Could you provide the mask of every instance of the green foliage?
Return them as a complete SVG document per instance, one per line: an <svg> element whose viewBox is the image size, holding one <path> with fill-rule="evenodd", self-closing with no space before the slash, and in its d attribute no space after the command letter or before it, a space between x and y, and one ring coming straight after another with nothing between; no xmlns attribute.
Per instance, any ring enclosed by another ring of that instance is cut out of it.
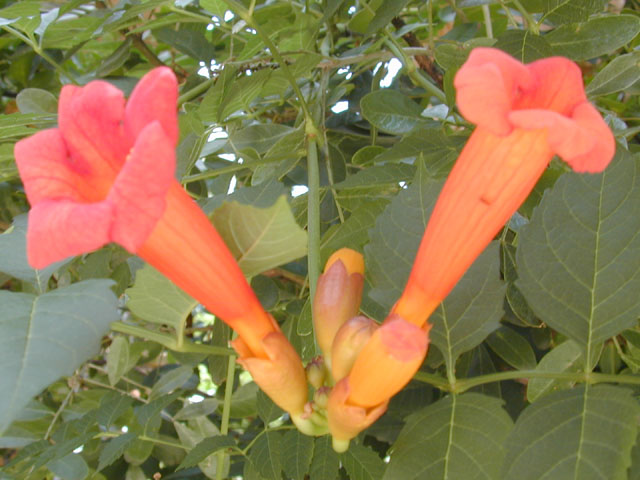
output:
<svg viewBox="0 0 640 480"><path fill-rule="evenodd" d="M640 383L640 262L639 63L640 3L599 0L436 0L306 1L165 0L40 2L0 1L0 388L0 478L28 480L212 479L275 480L517 479L590 480L640 479L637 388ZM381 322L404 289L420 240L442 185L473 129L456 108L453 79L473 48L492 45L527 63L559 54L578 61L589 97L617 135L617 157L601 174L576 174L554 159L523 206L475 262L432 316L429 355L413 380L391 402L387 413L340 454L333 450L330 436L305 437L238 364L229 345L231 329L140 258L114 245L34 271L26 257L27 201L13 153L16 141L57 125L57 106L62 86L105 80L129 95L139 78L157 65L167 65L178 76L180 87L176 178L213 221L262 303L306 361L316 355L310 297L316 273L335 249L350 247L364 253L367 273L361 312Z"/></svg>

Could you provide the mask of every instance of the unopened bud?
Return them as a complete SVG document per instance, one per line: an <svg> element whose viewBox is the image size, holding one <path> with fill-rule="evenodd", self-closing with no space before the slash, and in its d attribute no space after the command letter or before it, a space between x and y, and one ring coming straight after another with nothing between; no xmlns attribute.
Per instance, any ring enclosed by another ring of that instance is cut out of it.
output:
<svg viewBox="0 0 640 480"><path fill-rule="evenodd" d="M313 315L316 338L328 364L331 353L331 346L336 333L345 322L357 314L359 310L364 282L364 261L362 255L350 249L344 248L334 253L327 262L325 272L319 276L313 304Z"/></svg>
<svg viewBox="0 0 640 480"><path fill-rule="evenodd" d="M307 380L314 388L319 389L324 385L326 377L327 371L322 357L319 356L312 359L307 365L305 369L306 373Z"/></svg>
<svg viewBox="0 0 640 480"><path fill-rule="evenodd" d="M325 387L320 388L316 390L314 394L313 401L316 407L323 410L327 408L328 404L329 395L331 391L331 387Z"/></svg>
<svg viewBox="0 0 640 480"><path fill-rule="evenodd" d="M331 369L334 381L337 382L348 375L358 355L369 339L379 326L375 321L364 316L358 316L350 319L338 330L333 341L331 353L332 362Z"/></svg>

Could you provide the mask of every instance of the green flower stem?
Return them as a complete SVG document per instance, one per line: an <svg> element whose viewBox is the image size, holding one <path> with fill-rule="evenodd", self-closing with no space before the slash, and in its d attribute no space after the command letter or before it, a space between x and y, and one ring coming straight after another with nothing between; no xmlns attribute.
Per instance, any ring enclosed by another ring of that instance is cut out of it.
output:
<svg viewBox="0 0 640 480"><path fill-rule="evenodd" d="M226 381L223 409L220 429L221 435L227 435L229 428L229 422L231 406L231 402L233 390L236 359L236 355L231 355L229 358ZM223 480L224 468L224 451L219 451L217 454L216 480Z"/></svg>
<svg viewBox="0 0 640 480"><path fill-rule="evenodd" d="M493 33L491 17L490 9L488 4L483 4L482 7L483 16L485 27L486 34L488 38L493 38Z"/></svg>
<svg viewBox="0 0 640 480"><path fill-rule="evenodd" d="M446 96L444 92L424 77L416 67L413 61L404 51L401 45L399 45L393 34L386 32L386 37L384 43L402 63L409 78L417 85L421 87L444 103L446 103Z"/></svg>
<svg viewBox="0 0 640 480"><path fill-rule="evenodd" d="M310 293L310 300L313 301L315 293L318 277L320 273L320 196L317 142L316 138L308 134L307 153L308 175L308 186L309 190L307 194L308 208L308 269Z"/></svg>
<svg viewBox="0 0 640 480"><path fill-rule="evenodd" d="M640 385L640 376L630 375L617 375L587 372L546 372L534 370L521 370L519 371L509 371L456 380L454 384L436 375L419 372L416 374L415 379L434 386L442 390L454 393L462 393L470 389L484 384L508 380L540 378L547 379L572 381L578 383L587 383L591 384L600 383L618 383L625 384Z"/></svg>

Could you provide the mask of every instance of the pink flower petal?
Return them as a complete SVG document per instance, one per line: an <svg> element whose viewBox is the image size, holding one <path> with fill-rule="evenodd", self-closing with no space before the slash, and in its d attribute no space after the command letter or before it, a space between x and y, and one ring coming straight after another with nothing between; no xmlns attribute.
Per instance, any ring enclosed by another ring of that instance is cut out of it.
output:
<svg viewBox="0 0 640 480"><path fill-rule="evenodd" d="M505 53L495 49L483 48L477 48L472 51L467 61L460 69L454 79L458 107L463 116L469 121L488 128L497 135L504 135L509 134L512 128L507 119L507 114L512 108L513 103L520 92L525 89L531 88L533 84L533 77L524 65Z"/></svg>
<svg viewBox="0 0 640 480"><path fill-rule="evenodd" d="M27 254L29 263L33 268L42 269L54 262L58 261L73 255L77 255L97 249L109 242L109 232L112 209L106 202L91 204L85 204L68 201L55 201L45 200L32 207L29 214L27 234Z"/></svg>
<svg viewBox="0 0 640 480"><path fill-rule="evenodd" d="M44 199L59 199L78 200L82 199L83 182L82 175L71 168L68 162L68 154L66 146L58 129L51 129L41 131L30 137L23 139L16 143L14 150L17 166L24 185L27 197L31 205L35 205Z"/></svg>
<svg viewBox="0 0 640 480"><path fill-rule="evenodd" d="M61 133L67 145L73 161L89 171L93 177L105 177L112 181L124 161L131 145L126 142L123 133L122 122L124 114L124 97L121 91L108 83L101 81L94 81L81 88L67 85L63 88L60 95L58 120Z"/></svg>
<svg viewBox="0 0 640 480"><path fill-rule="evenodd" d="M111 232L111 240L120 244L133 253L144 243L165 211L167 190L174 179L175 163L175 156L173 144L167 136L159 122L155 121L147 126L138 136L129 158L123 167L112 187L107 199L114 208L114 221Z"/></svg>
<svg viewBox="0 0 640 480"><path fill-rule="evenodd" d="M167 67L159 67L151 71L143 77L136 86L131 95L126 106L124 123L125 131L129 138L135 139L146 126L154 121L159 121L166 134L174 146L177 142L179 134L176 111L176 107L178 95L178 87L177 80L173 72Z"/></svg>

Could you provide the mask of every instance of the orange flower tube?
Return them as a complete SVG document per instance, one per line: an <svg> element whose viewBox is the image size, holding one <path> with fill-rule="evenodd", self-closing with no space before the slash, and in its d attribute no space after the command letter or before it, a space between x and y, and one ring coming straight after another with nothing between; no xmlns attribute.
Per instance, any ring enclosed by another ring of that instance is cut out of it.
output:
<svg viewBox="0 0 640 480"><path fill-rule="evenodd" d="M598 172L606 168L615 151L615 142L611 132L597 111L586 99L580 70L575 63L560 57L548 58L524 65L498 49L476 48L454 78L459 110L466 119L477 124L444 185L430 218L405 289L392 312L421 327L465 272L526 198L554 155L560 155L576 172Z"/></svg>

